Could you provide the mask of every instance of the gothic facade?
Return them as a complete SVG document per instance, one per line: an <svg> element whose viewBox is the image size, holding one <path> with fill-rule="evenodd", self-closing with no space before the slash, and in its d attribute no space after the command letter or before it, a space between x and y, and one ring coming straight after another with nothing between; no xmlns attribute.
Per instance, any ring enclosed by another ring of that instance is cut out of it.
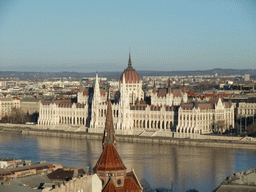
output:
<svg viewBox="0 0 256 192"><path fill-rule="evenodd" d="M234 108L223 103L219 100L217 104L212 104L208 106L206 103L194 105L187 103L188 97L184 87L182 90L178 89L172 89L169 82L167 89L156 90L154 85L151 97L151 105L147 104L144 100L144 93L142 89L142 81L137 73L132 66L131 58L129 54L128 66L123 72L119 80L119 89L112 104L113 121L116 131L120 131L127 132L151 130L156 131L175 131L181 133L196 133L200 134L213 132L212 124L217 122L223 124L222 120L217 121L217 117L225 117L224 122L225 126L234 126ZM81 88L77 96L77 103L72 103L71 100L58 100L46 101L42 100L40 104L39 118L38 125L47 127L69 125L74 126L82 126L87 127L89 132L103 132L105 126L105 122L107 109L107 101L108 95L104 90L100 88L98 76L96 73L95 83L94 88L86 89Z"/></svg>
<svg viewBox="0 0 256 192"><path fill-rule="evenodd" d="M178 113L178 124L176 130L179 133L191 134L195 133L200 134L206 134L214 132L212 131L219 132L226 132L224 131L231 128L229 127L234 127L234 108L231 101L227 102L222 102L220 98L210 98L210 102L192 103L181 103Z"/></svg>

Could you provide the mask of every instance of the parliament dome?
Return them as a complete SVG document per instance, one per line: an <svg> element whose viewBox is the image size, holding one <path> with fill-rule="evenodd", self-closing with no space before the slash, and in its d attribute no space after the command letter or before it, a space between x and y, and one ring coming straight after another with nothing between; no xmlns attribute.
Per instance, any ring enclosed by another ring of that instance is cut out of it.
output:
<svg viewBox="0 0 256 192"><path fill-rule="evenodd" d="M140 82L140 78L139 75L132 66L132 64L130 54L129 55L128 67L125 69L120 78L120 81L123 82L123 75L125 75L125 83L133 84L138 83Z"/></svg>

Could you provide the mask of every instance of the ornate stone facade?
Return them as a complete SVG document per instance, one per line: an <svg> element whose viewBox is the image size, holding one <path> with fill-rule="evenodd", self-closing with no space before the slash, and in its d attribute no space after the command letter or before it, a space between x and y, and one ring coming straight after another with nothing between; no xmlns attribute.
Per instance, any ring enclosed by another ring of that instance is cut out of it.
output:
<svg viewBox="0 0 256 192"><path fill-rule="evenodd" d="M172 89L170 85L170 81L169 81L167 89L162 89L157 91L155 85L154 86L153 91L151 97L151 104L154 105L161 106L165 105L174 106L179 106L183 100L184 104L185 103L188 101L188 97L184 87L183 86L183 90L176 89Z"/></svg>
<svg viewBox="0 0 256 192"><path fill-rule="evenodd" d="M42 100L40 104L40 108L39 115L38 124L41 125L51 126L58 125L66 124L71 125L81 125L86 126L86 124L88 116L88 104L72 103L71 100L66 100L64 97L62 100L58 100L48 101Z"/></svg>
<svg viewBox="0 0 256 192"><path fill-rule="evenodd" d="M182 133L199 134L210 133L213 131L223 131L231 126L234 127L234 109L230 103L224 103L220 100L216 99L210 103L187 103L188 97L184 86L182 90L176 89L172 89L169 82L167 89L156 90L154 85L151 97L151 106L144 101L144 93L142 89L142 82L137 72L132 67L131 58L129 54L128 66L121 75L119 82L119 91L115 94L115 99L112 104L113 121L116 132L127 134L132 134L136 131L143 131L147 130L158 131L176 131L175 135ZM94 88L80 89L77 99L78 103L71 103L71 100L47 101L42 100L40 106L39 125L75 125L87 127L89 132L103 132L105 126L105 122L107 109L107 100L108 96L103 89L100 89L98 75L96 75Z"/></svg>
<svg viewBox="0 0 256 192"><path fill-rule="evenodd" d="M239 117L248 117L255 116L256 112L256 103L250 103L240 102L238 107L237 109L237 113Z"/></svg>
<svg viewBox="0 0 256 192"><path fill-rule="evenodd" d="M209 103L181 103L178 113L178 125L176 129L178 133L192 134L196 133L197 134L206 134L211 133L214 131L223 132L231 127L234 127L234 109L231 102L222 102L220 98L212 98Z"/></svg>

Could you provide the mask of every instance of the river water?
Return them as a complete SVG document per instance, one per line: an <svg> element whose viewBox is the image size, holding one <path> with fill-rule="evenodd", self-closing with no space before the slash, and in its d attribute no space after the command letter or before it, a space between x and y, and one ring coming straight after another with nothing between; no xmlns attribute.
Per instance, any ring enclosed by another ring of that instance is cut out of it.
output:
<svg viewBox="0 0 256 192"><path fill-rule="evenodd" d="M219 148L194 147L170 145L131 143L125 142L117 142L117 149L128 171L134 169L139 179L146 179L152 188L156 188L160 187L167 188L173 188L174 191L179 191L184 192L189 189L195 189L201 192L211 191L217 186L228 176L236 172L245 171L256 166L256 150L246 150ZM76 139L21 135L0 134L0 158L18 158L24 160L29 159L35 162L45 160L49 163L57 163L66 166L72 166L86 169L88 166L92 168L94 166L102 151L101 140L92 140Z"/></svg>

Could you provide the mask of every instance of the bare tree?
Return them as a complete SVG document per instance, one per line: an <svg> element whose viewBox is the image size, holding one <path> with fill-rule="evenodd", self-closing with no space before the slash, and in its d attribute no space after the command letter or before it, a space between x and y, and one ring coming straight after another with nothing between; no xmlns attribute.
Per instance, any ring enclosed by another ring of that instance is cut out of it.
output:
<svg viewBox="0 0 256 192"><path fill-rule="evenodd" d="M7 115L3 117L2 118L0 122L5 123L22 124L24 124L26 122L30 122L31 120L31 116L28 114L23 113L20 109L16 108L12 108L11 114L9 115Z"/></svg>

